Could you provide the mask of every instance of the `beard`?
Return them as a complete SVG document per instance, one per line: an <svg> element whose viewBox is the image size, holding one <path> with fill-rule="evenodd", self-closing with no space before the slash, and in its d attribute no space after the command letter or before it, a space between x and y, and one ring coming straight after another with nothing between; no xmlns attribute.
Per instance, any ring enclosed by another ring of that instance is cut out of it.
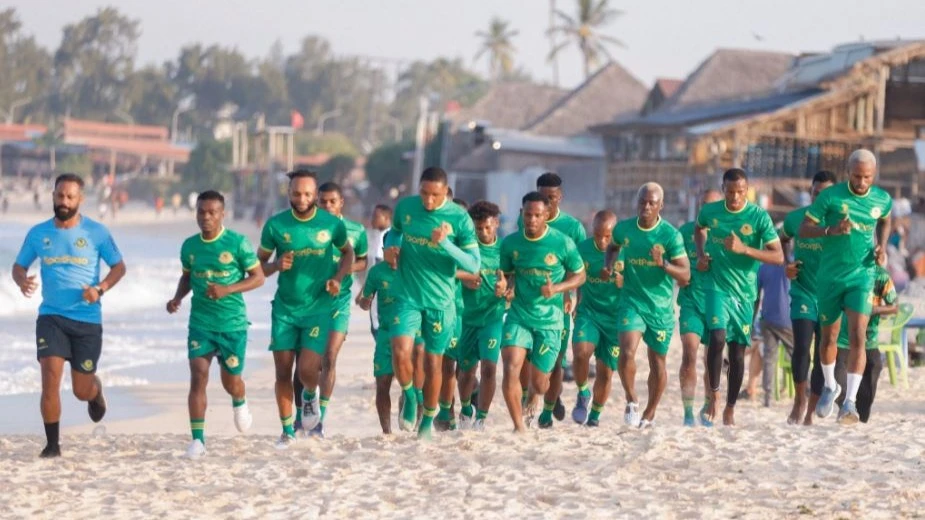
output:
<svg viewBox="0 0 925 520"><path fill-rule="evenodd" d="M77 215L79 208L68 208L63 205L54 205L54 211L55 217L59 220L63 222L69 221Z"/></svg>
<svg viewBox="0 0 925 520"><path fill-rule="evenodd" d="M290 200L290 205L293 211L297 213L303 213L303 214L311 212L314 207L315 207L315 203L311 202L304 211L299 210L296 206L297 205L293 204Z"/></svg>

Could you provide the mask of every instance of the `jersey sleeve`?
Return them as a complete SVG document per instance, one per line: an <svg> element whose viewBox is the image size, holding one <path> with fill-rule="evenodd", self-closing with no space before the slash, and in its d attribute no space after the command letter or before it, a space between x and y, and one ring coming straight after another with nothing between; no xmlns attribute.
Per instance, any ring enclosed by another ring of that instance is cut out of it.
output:
<svg viewBox="0 0 925 520"><path fill-rule="evenodd" d="M563 264L566 270L566 271L574 273L582 272L584 269L584 264L575 242L570 238L565 239L565 248L563 258Z"/></svg>
<svg viewBox="0 0 925 520"><path fill-rule="evenodd" d="M362 298L370 298L375 295L379 281L380 265L388 265L386 264L378 264L371 269L370 269L368 273L362 289Z"/></svg>
<svg viewBox="0 0 925 520"><path fill-rule="evenodd" d="M782 240L789 240L797 236L798 232L798 229L793 229L800 224L796 220L796 216L800 214L797 212L792 212L787 214L778 234Z"/></svg>
<svg viewBox="0 0 925 520"><path fill-rule="evenodd" d="M462 213L461 217L459 218L455 240L456 245L461 249L469 249L478 247L478 243L473 222L467 213Z"/></svg>
<svg viewBox="0 0 925 520"><path fill-rule="evenodd" d="M666 245L666 250L667 256L671 261L682 257L687 257L687 253L681 233L674 229L672 235Z"/></svg>
<svg viewBox="0 0 925 520"><path fill-rule="evenodd" d="M335 248L340 249L346 245L347 241L347 234L346 227L343 221L338 220L335 225L332 235L332 244Z"/></svg>
<svg viewBox="0 0 925 520"><path fill-rule="evenodd" d="M237 256L239 265L242 271L246 272L260 266L260 264L255 251L250 242L246 237L242 236L240 242Z"/></svg>
<svg viewBox="0 0 925 520"><path fill-rule="evenodd" d="M584 226L581 221L575 219L575 230L573 239L576 245L582 242L587 238L587 234Z"/></svg>
<svg viewBox="0 0 925 520"><path fill-rule="evenodd" d="M824 221L831 195L834 190L830 188L822 191L816 198L805 213L805 217L807 217L814 222L818 224L826 224Z"/></svg>
<svg viewBox="0 0 925 520"><path fill-rule="evenodd" d="M622 251L622 248L624 237L623 227L619 223L614 226L612 233L612 243L617 246L620 246Z"/></svg>
<svg viewBox="0 0 925 520"><path fill-rule="evenodd" d="M20 250L16 258L15 263L20 266L28 270L29 268L38 256L37 248L35 246L35 234L34 230L30 230L27 234L24 240Z"/></svg>
<svg viewBox="0 0 925 520"><path fill-rule="evenodd" d="M508 238L504 239L501 245L500 258L500 270L505 273L512 273L514 269L511 251L511 242Z"/></svg>
<svg viewBox="0 0 925 520"><path fill-rule="evenodd" d="M181 266L184 273L187 273L191 271L192 265L190 261L189 246L189 241L185 240L181 246L180 252L180 256Z"/></svg>
<svg viewBox="0 0 925 520"><path fill-rule="evenodd" d="M769 244L781 240L770 216L766 211L762 210L758 221L759 227L757 231L759 232L759 236L763 245Z"/></svg>
<svg viewBox="0 0 925 520"><path fill-rule="evenodd" d="M404 212L404 199L397 204L393 213L392 222L391 228L399 234L403 233L402 224Z"/></svg>
<svg viewBox="0 0 925 520"><path fill-rule="evenodd" d="M108 229L102 226L97 232L98 234L98 250L100 257L107 265L112 266L121 262L123 259L121 252L116 244L114 239Z"/></svg>
<svg viewBox="0 0 925 520"><path fill-rule="evenodd" d="M272 252L277 249L277 246L272 228L272 221L267 221L264 225L261 233L260 244L260 249L268 252Z"/></svg>
<svg viewBox="0 0 925 520"><path fill-rule="evenodd" d="M361 227L361 231L354 248L355 252L355 256L357 259L366 258L368 255L368 239L366 229Z"/></svg>
<svg viewBox="0 0 925 520"><path fill-rule="evenodd" d="M703 228L709 228L709 219L705 212L705 210L710 206L706 205L699 210L696 220L696 227Z"/></svg>
<svg viewBox="0 0 925 520"><path fill-rule="evenodd" d="M884 219L888 218L891 214L893 205L893 201L892 197L887 194L887 197L880 219Z"/></svg>

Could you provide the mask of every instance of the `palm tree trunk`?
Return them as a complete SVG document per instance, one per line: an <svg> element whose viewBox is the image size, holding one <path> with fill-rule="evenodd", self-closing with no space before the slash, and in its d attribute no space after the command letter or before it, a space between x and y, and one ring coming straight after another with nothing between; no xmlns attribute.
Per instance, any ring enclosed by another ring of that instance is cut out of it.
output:
<svg viewBox="0 0 925 520"><path fill-rule="evenodd" d="M583 63L584 77L586 81L590 76L590 70L592 57L590 51L588 44L586 39L582 38L580 44L581 51L583 56Z"/></svg>

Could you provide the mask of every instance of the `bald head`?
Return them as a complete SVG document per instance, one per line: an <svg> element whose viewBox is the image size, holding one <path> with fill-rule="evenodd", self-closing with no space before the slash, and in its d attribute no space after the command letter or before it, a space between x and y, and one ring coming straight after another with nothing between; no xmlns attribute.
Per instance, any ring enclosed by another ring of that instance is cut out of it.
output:
<svg viewBox="0 0 925 520"><path fill-rule="evenodd" d="M725 197L720 190L711 188L704 191L702 195L701 203L705 205L714 202L721 200Z"/></svg>
<svg viewBox="0 0 925 520"><path fill-rule="evenodd" d="M613 230L617 222L617 216L611 211L607 210L597 211L593 218L592 225L592 237L597 248L604 252L612 241Z"/></svg>
<svg viewBox="0 0 925 520"><path fill-rule="evenodd" d="M601 210L596 213L593 218L592 225L593 228L596 229L603 226L608 226L612 228L617 222L617 217L615 213L609 210Z"/></svg>

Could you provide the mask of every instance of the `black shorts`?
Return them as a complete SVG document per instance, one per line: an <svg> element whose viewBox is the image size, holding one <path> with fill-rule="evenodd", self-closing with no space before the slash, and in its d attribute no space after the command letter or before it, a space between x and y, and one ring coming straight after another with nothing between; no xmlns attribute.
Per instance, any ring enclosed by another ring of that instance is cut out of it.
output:
<svg viewBox="0 0 925 520"><path fill-rule="evenodd" d="M102 324L91 323L72 320L58 315L40 315L36 322L36 332L37 358L50 357L60 357L69 361L73 370L83 373L90 374L95 373L101 352L102 340Z"/></svg>

